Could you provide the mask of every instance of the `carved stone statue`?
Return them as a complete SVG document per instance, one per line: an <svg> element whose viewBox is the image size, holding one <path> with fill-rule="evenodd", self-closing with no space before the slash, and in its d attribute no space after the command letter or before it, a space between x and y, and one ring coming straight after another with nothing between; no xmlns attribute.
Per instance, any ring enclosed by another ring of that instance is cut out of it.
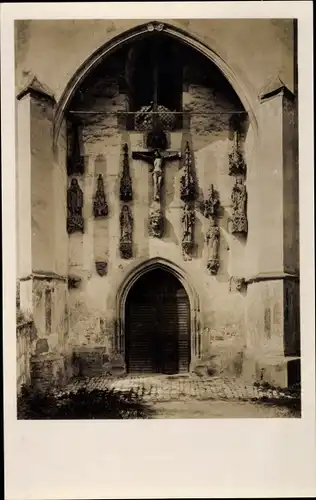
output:
<svg viewBox="0 0 316 500"><path fill-rule="evenodd" d="M218 215L218 211L220 204L220 202L217 193L215 192L213 184L212 183L209 190L209 194L207 199L205 202L205 206L204 213L205 217L213 217Z"/></svg>
<svg viewBox="0 0 316 500"><path fill-rule="evenodd" d="M182 246L183 254L185 258L190 258L194 247L194 234L195 214L194 210L187 202L184 206L183 211L181 218L182 230Z"/></svg>
<svg viewBox="0 0 316 500"><path fill-rule="evenodd" d="M154 186L154 201L160 201L161 195L161 189L163 178L163 167L165 162L181 158L181 153L177 152L162 152L156 148L154 151L148 152L133 152L132 159L140 159L147 162L153 167L152 171Z"/></svg>
<svg viewBox="0 0 316 500"><path fill-rule="evenodd" d="M159 152L159 150L155 150L153 164L154 166L152 176L153 174L154 190L154 200L159 202L160 198L161 188L163 171L162 170L163 159Z"/></svg>
<svg viewBox="0 0 316 500"><path fill-rule="evenodd" d="M131 212L128 206L124 205L121 212L120 219L120 227L121 233L120 244L120 248L121 258L128 259L132 257L132 240L133 224L133 220Z"/></svg>
<svg viewBox="0 0 316 500"><path fill-rule="evenodd" d="M83 202L83 193L80 187L76 178L73 178L67 192L67 207L68 211L67 222L67 230L69 234L76 232L84 232L84 222L82 214Z"/></svg>
<svg viewBox="0 0 316 500"><path fill-rule="evenodd" d="M229 291L232 292L241 292L245 290L247 285L246 286L246 282L245 278L241 277L231 276L229 282Z"/></svg>
<svg viewBox="0 0 316 500"><path fill-rule="evenodd" d="M133 197L132 188L132 180L130 175L129 162L128 149L128 145L125 143L123 147L124 156L123 157L123 170L120 183L120 197L121 201L131 201Z"/></svg>
<svg viewBox="0 0 316 500"><path fill-rule="evenodd" d="M217 274L219 267L219 256L220 234L220 230L214 218L210 216L209 222L209 226L208 230L206 234L207 254L207 268L212 275Z"/></svg>
<svg viewBox="0 0 316 500"><path fill-rule="evenodd" d="M108 206L106 200L104 188L103 178L101 174L99 174L97 181L97 188L94 199L93 207L94 217L97 218L102 218L107 216L108 214Z"/></svg>
<svg viewBox="0 0 316 500"><path fill-rule="evenodd" d="M246 186L243 184L242 179L238 178L233 188L231 197L233 208L233 212L231 220L232 227L231 232L234 233L242 233L247 234L248 228L247 218L246 211L247 199L247 195Z"/></svg>
<svg viewBox="0 0 316 500"><path fill-rule="evenodd" d="M192 157L189 145L187 141L186 145L184 157L184 172L180 180L180 197L183 201L187 201L194 200L196 193L196 189L194 177L192 171Z"/></svg>
<svg viewBox="0 0 316 500"><path fill-rule="evenodd" d="M164 224L164 220L162 211L159 203L155 202L151 206L150 210L149 219L149 228L151 236L159 238L161 238L163 234Z"/></svg>

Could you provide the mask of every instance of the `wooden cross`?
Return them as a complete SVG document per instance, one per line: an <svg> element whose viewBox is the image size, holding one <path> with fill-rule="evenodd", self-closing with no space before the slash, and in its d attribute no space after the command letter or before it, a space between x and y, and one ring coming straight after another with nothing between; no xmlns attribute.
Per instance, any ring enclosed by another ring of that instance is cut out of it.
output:
<svg viewBox="0 0 316 500"><path fill-rule="evenodd" d="M181 152L163 152L158 149L152 150L154 151L134 152L132 154L132 158L142 160L148 163L152 166L152 170L154 185L154 201L160 201L161 191L161 187L163 179L163 166L166 161L172 161L181 158Z"/></svg>

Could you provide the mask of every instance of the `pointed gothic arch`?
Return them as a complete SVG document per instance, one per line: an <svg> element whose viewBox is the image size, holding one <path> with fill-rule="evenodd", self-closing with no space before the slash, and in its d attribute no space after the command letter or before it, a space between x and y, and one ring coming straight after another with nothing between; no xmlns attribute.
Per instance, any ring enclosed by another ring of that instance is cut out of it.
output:
<svg viewBox="0 0 316 500"><path fill-rule="evenodd" d="M167 272L174 276L180 283L184 289L189 299L190 311L191 358L191 362L199 356L201 351L201 340L200 335L203 328L202 321L203 315L201 310L201 306L199 294L194 284L191 276L185 270L169 260L159 257L155 257L141 263L134 267L122 281L119 286L116 293L116 305L115 309L116 323L116 329L114 343L116 352L125 358L125 345L126 325L125 321L126 313L126 302L130 291L139 278L151 271L159 269Z"/></svg>
<svg viewBox="0 0 316 500"><path fill-rule="evenodd" d="M119 48L126 44L148 36L153 32L160 31L169 36L196 50L217 66L237 94L246 112L253 127L255 134L257 134L258 126L255 111L257 101L257 97L253 96L247 86L226 61L218 54L199 39L184 30L167 23L153 21L148 23L144 23L122 33L113 38L98 49L80 66L69 81L57 105L54 120L53 143L55 147L63 119L73 96L86 76L106 58L115 52Z"/></svg>

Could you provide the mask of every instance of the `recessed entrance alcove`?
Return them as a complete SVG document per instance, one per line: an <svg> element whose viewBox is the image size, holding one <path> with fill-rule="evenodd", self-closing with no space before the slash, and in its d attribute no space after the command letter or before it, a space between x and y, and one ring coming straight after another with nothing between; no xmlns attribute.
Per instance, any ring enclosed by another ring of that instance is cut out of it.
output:
<svg viewBox="0 0 316 500"><path fill-rule="evenodd" d="M126 365L128 373L159 373L172 374L188 372L190 361L190 307L188 295L179 280L169 272L161 269L155 269L144 274L134 284L128 294L125 307L126 329Z"/></svg>

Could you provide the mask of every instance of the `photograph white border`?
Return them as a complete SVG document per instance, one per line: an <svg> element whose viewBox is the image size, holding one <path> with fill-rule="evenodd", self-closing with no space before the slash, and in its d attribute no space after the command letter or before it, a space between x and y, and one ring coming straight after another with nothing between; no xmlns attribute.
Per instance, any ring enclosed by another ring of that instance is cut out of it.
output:
<svg viewBox="0 0 316 500"><path fill-rule="evenodd" d="M17 500L129 498L295 497L314 496L316 492L315 405L314 246L313 75L313 7L312 2L297 1L279 2L240 2L236 2L50 3L1 4L1 107L2 141L3 302L4 404L5 466L6 500ZM167 14L168 19L185 18L298 18L298 34L300 213L300 274L303 402L301 419L231 419L112 421L18 421L16 417L15 300L16 289L15 276L15 104L14 19L165 19Z"/></svg>

